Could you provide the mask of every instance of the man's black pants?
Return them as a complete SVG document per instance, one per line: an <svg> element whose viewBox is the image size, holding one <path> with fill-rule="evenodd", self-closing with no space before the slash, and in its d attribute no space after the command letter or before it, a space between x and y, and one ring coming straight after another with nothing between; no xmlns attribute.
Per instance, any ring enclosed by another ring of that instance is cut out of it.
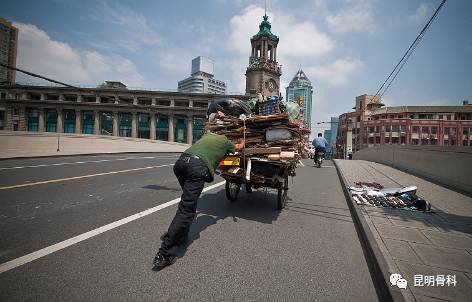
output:
<svg viewBox="0 0 472 302"><path fill-rule="evenodd" d="M326 153L326 149L321 147L315 147L314 163L316 164L317 162L318 156L318 152L321 152L319 151L323 152L323 157Z"/></svg>
<svg viewBox="0 0 472 302"><path fill-rule="evenodd" d="M169 227L167 233L162 236L162 243L159 250L162 256L175 256L177 252L179 244L183 243L187 238L191 225L196 215L197 201L203 189L205 181L209 179L210 175L209 169L201 159L184 154L176 161L173 169L183 191L176 214Z"/></svg>

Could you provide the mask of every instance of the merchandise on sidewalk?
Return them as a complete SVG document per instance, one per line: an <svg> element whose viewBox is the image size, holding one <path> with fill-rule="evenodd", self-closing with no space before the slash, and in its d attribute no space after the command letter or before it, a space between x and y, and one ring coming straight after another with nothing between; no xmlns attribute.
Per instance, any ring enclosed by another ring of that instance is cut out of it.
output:
<svg viewBox="0 0 472 302"><path fill-rule="evenodd" d="M431 211L431 203L423 199L419 198L416 194L417 190L417 186L410 186L399 188L383 188L383 186L377 183L356 182L356 186L347 187L357 205L395 208L408 210Z"/></svg>

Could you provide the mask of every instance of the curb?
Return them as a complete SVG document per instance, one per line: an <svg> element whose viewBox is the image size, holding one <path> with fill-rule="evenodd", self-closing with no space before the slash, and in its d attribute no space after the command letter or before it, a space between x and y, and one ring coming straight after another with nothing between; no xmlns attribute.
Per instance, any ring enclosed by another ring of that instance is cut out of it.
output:
<svg viewBox="0 0 472 302"><path fill-rule="evenodd" d="M11 157L5 158L0 158L0 161L24 159L50 158L67 157L91 156L97 155L97 156L101 155L126 154L137 154L135 153L144 154L180 154L184 152L179 152L159 151L151 152L147 151L143 152L137 151L127 151L125 152L104 152L96 153L66 154L48 155L26 156Z"/></svg>
<svg viewBox="0 0 472 302"><path fill-rule="evenodd" d="M371 275L373 283L380 301L405 302L404 297L400 290L389 286L389 280L390 272L386 261L363 215L358 207L356 207L354 201L348 191L348 184L336 161L333 160L337 173L342 185L344 194L360 241Z"/></svg>

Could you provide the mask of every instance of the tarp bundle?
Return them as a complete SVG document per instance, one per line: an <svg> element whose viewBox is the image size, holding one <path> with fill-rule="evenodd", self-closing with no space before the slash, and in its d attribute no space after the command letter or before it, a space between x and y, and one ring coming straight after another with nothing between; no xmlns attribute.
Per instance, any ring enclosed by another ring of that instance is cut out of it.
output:
<svg viewBox="0 0 472 302"><path fill-rule="evenodd" d="M237 117L242 114L249 115L252 113L250 106L243 101L238 99L222 98L224 99L218 99L212 102L207 111L207 116L210 116L211 113L221 112L227 115Z"/></svg>

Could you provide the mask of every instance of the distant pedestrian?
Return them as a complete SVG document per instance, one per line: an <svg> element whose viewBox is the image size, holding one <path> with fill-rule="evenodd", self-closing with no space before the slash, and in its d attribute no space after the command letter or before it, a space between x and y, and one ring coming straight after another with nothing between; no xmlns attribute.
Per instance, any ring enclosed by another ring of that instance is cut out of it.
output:
<svg viewBox="0 0 472 302"><path fill-rule="evenodd" d="M204 187L204 182L212 182L214 178L214 172L220 161L228 153L233 153L237 149L242 149L242 144L238 144L234 145L226 136L210 133L206 133L188 149L184 152L176 162L173 169L181 187L183 192L178 207L177 211L166 233L161 237L162 241L161 246L155 257L153 270L160 270L165 267L172 264L176 261L176 254L179 246L187 240L188 234L192 223L196 215L197 201Z"/></svg>
<svg viewBox="0 0 472 302"><path fill-rule="evenodd" d="M349 148L347 152L348 156L348 159L351 160L352 160L353 153L351 148Z"/></svg>

